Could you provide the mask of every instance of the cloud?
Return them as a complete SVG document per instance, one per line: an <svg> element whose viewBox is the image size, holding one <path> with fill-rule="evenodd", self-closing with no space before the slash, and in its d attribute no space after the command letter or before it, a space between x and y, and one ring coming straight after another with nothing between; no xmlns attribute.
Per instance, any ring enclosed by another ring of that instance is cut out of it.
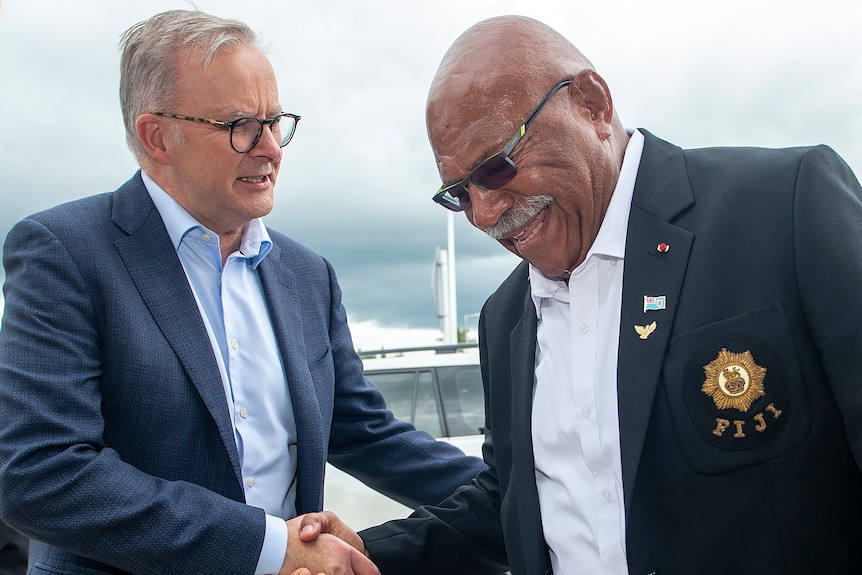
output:
<svg viewBox="0 0 862 575"><path fill-rule="evenodd" d="M247 21L268 43L285 110L303 115L295 139L286 150L278 184L276 207L266 222L320 252L336 266L351 321L395 328L436 330L437 320L431 298L430 277L435 247L446 247L446 215L429 200L439 181L424 129L424 104L428 84L448 45L466 28L484 17L517 12L548 22L583 49L609 83L624 124L643 127L682 146L831 144L859 173L862 168L861 116L857 107L862 98L862 41L857 29L862 10L858 3L830 0L815 3L787 0L779 4L734 0L717 3L629 0L587 4L554 0L446 0L418 3L395 0L322 0L315 2L196 0L199 9ZM168 0L134 3L92 0L85 5L58 0L20 1L6 2L0 12L0 106L4 110L0 162L0 236L20 217L63 201L116 188L136 169L125 144L117 96L118 68L117 40L124 29L158 11L192 5ZM519 261L457 216L456 249L459 315L472 314Z"/></svg>

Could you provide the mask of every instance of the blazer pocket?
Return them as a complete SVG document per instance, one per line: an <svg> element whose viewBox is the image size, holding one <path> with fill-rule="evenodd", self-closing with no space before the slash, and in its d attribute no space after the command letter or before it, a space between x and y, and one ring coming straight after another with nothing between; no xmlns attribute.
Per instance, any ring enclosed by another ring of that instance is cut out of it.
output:
<svg viewBox="0 0 862 575"><path fill-rule="evenodd" d="M122 572L118 569L113 569L110 571L106 571L89 568L78 565L63 567L53 565L49 565L41 562L36 562L29 567L28 575L109 575L114 572L118 573Z"/></svg>
<svg viewBox="0 0 862 575"><path fill-rule="evenodd" d="M810 433L811 415L806 392L790 329L781 304L776 303L675 336L669 343L663 370L665 389L673 423L683 454L695 470L706 474L719 474L758 464L778 457L798 447Z"/></svg>

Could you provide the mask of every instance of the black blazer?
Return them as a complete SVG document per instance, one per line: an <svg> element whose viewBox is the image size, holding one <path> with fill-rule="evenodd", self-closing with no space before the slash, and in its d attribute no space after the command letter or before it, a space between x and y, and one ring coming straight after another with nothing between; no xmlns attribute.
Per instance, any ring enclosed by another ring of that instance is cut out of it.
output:
<svg viewBox="0 0 862 575"><path fill-rule="evenodd" d="M628 227L619 346L618 395L629 573L706 574L859 573L862 569L862 481L857 461L862 461L862 321L858 297L862 289L862 190L848 166L827 146L775 150L748 148L682 150L645 132L646 139L635 187ZM488 437L483 451L491 469L437 508L420 509L409 519L364 531L361 536L383 573L496 573L508 565L514 575L551 573L541 525L530 431L537 316L529 292L527 263L522 263L487 301L480 322L480 349L486 395ZM666 309L647 311L644 296L666 296ZM656 321L655 330L643 340L636 328Z"/></svg>
<svg viewBox="0 0 862 575"><path fill-rule="evenodd" d="M22 575L26 572L28 563L27 550L28 552L28 539L15 531L0 520L0 575Z"/></svg>

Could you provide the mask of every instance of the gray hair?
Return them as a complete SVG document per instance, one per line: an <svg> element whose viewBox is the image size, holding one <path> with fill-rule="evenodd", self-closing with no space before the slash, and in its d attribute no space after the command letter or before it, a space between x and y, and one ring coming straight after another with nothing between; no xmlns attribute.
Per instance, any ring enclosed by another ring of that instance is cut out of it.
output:
<svg viewBox="0 0 862 575"><path fill-rule="evenodd" d="M121 61L120 66L120 100L128 146L140 163L147 155L136 134L135 123L138 116L147 112L162 111L163 107L169 106L176 94L177 62L175 56L180 49L198 49L203 51L201 66L205 69L220 50L250 44L259 46L258 35L243 22L212 16L199 11L173 10L158 14L129 28L120 38Z"/></svg>

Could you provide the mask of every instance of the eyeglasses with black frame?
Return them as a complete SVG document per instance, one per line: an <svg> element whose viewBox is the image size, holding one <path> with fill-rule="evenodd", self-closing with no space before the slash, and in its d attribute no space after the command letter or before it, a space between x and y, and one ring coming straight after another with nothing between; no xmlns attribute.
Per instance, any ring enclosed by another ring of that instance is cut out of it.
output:
<svg viewBox="0 0 862 575"><path fill-rule="evenodd" d="M517 173L517 166L508 156L523 136L528 128L540 111L557 91L573 81L565 79L553 87L502 150L478 164L465 178L455 183L441 186L432 198L435 202L452 211L463 211L469 208L471 204L468 187L471 183L485 190L492 190L499 189L513 179Z"/></svg>
<svg viewBox="0 0 862 575"><path fill-rule="evenodd" d="M271 131L281 147L285 147L291 140L296 130L297 124L301 116L288 113L281 113L271 118L262 120L254 116L242 116L230 121L219 120L188 116L164 112L153 112L158 116L209 124L218 127L228 128L229 132L229 138L232 148L239 153L245 153L251 151L259 141L265 125L269 125Z"/></svg>

